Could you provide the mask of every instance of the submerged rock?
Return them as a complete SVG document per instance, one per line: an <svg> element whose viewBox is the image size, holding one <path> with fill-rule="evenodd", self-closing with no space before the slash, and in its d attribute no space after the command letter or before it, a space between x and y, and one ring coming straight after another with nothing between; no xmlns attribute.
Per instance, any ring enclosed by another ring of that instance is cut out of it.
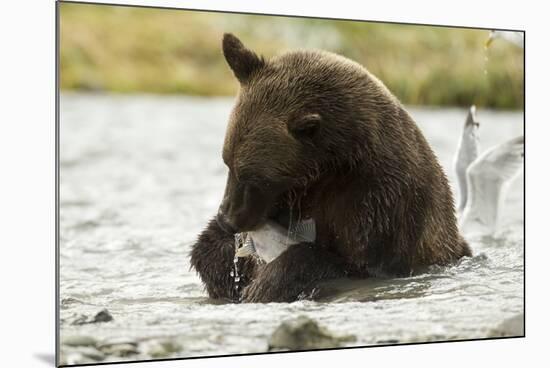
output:
<svg viewBox="0 0 550 368"><path fill-rule="evenodd" d="M61 339L61 344L74 347L79 346L96 346L97 342L94 338L90 336L80 335L74 335L70 336L66 336Z"/></svg>
<svg viewBox="0 0 550 368"><path fill-rule="evenodd" d="M321 326L315 321L306 316L300 316L296 319L282 322L280 326L275 330L269 340L269 350L297 350L320 349L339 347L347 342L351 342L356 340L355 336L350 335L346 336L336 336Z"/></svg>
<svg viewBox="0 0 550 368"><path fill-rule="evenodd" d="M182 349L181 345L169 339L163 339L159 340L152 340L146 343L147 349L146 347L147 354L154 358L162 358L170 356L174 353L178 352Z"/></svg>
<svg viewBox="0 0 550 368"><path fill-rule="evenodd" d="M99 312L93 317L90 317L85 315L81 315L72 322L72 325L82 325L86 324L97 323L108 322L113 320L113 318L109 311L106 309L104 309Z"/></svg>
<svg viewBox="0 0 550 368"><path fill-rule="evenodd" d="M94 318L92 323L104 322L108 322L113 320L113 318L112 316L107 309L103 309L103 310L96 314Z"/></svg>
<svg viewBox="0 0 550 368"><path fill-rule="evenodd" d="M62 352L61 365L68 365L83 364L88 362L86 358L80 353L76 352Z"/></svg>
<svg viewBox="0 0 550 368"><path fill-rule="evenodd" d="M112 355L120 357L126 357L132 355L138 354L137 346L133 343L122 343L118 344L102 345L100 348L101 352L108 355Z"/></svg>
<svg viewBox="0 0 550 368"><path fill-rule="evenodd" d="M102 348L114 345L126 344L133 345L135 348L138 344L135 340L129 337L121 336L117 336L119 337L112 337L105 339L98 345L101 350Z"/></svg>
<svg viewBox="0 0 550 368"><path fill-rule="evenodd" d="M100 351L107 355L109 355L121 357L125 357L139 353L138 348L138 343L134 340L130 338L124 337L114 337L103 341L98 347Z"/></svg>
<svg viewBox="0 0 550 368"><path fill-rule="evenodd" d="M524 315L525 314L521 313L505 320L498 326L492 330L491 329L490 336L493 337L518 336L524 336Z"/></svg>
<svg viewBox="0 0 550 368"><path fill-rule="evenodd" d="M73 353L79 354L83 357L92 360L97 361L101 361L105 359L105 354L93 347L82 346L71 349L69 353L75 354Z"/></svg>
<svg viewBox="0 0 550 368"><path fill-rule="evenodd" d="M61 339L61 361L62 365L67 364L78 364L87 363L95 361L101 361L105 359L105 354L100 351L96 348L98 341L92 337L81 335L75 335L73 336L68 336Z"/></svg>

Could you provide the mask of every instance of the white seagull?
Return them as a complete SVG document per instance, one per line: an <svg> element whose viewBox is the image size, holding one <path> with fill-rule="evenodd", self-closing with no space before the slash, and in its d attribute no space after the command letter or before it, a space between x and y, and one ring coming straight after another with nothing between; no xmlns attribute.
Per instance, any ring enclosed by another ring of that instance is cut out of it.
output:
<svg viewBox="0 0 550 368"><path fill-rule="evenodd" d="M510 183L518 174L523 166L524 148L524 137L520 136L490 148L478 156L479 139L478 134L479 123L475 117L475 106L471 106L470 110L463 129L463 133L459 140L457 151L454 160L454 166L458 181L460 199L458 203L459 224L464 234L482 236L486 235L493 236L499 227L500 211L506 197L506 193Z"/></svg>

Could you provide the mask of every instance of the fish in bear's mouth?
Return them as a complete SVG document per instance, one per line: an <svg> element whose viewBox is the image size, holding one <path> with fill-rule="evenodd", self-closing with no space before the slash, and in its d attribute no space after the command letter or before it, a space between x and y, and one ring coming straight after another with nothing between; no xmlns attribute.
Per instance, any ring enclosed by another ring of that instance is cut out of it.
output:
<svg viewBox="0 0 550 368"><path fill-rule="evenodd" d="M316 238L316 226L315 221L311 218L295 218L289 208L281 207L272 212L265 222L252 230L235 234L235 256L239 258L252 256L258 258L264 262L268 263L272 261L291 245L306 242L314 242Z"/></svg>
<svg viewBox="0 0 550 368"><path fill-rule="evenodd" d="M302 191L279 187L272 185L267 185L260 187L235 181L229 176L224 196L218 212L217 221L220 227L225 231L235 236L235 251L237 257L255 256L268 263L277 257L287 248L291 245L303 242L313 242L316 238L315 221L301 212Z"/></svg>
<svg viewBox="0 0 550 368"><path fill-rule="evenodd" d="M242 257L255 256L267 263L271 262L290 246L296 244L304 242L314 242L316 238L316 226L315 221L311 218L292 223L286 228L282 227L276 222L268 220L265 224L255 230L244 233L240 233L236 234L236 257L240 258Z"/></svg>

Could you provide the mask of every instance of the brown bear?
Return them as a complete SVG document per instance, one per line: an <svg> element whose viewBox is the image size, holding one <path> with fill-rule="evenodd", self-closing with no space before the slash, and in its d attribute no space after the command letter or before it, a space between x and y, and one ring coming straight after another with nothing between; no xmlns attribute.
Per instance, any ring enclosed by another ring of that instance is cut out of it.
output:
<svg viewBox="0 0 550 368"><path fill-rule="evenodd" d="M224 197L217 215L200 235L191 252L191 265L197 270L211 297L248 302L289 302L310 294L322 280L345 277L408 276L430 265L446 265L472 253L458 231L454 203L448 180L424 136L401 104L380 81L359 64L330 52L298 50L267 60L248 49L233 34L224 34L222 52L240 84L240 90L228 124L223 150L223 159L229 170ZM230 274L233 267L235 233L254 230L271 219L284 226L304 218L314 218L317 233L315 242L292 245L269 264L259 264L252 259L240 260L241 288L237 290Z"/></svg>

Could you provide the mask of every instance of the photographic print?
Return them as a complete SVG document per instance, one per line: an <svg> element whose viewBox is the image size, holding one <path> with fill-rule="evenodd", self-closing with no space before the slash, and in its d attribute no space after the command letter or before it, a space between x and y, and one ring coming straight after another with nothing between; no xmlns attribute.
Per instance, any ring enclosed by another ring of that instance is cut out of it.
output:
<svg viewBox="0 0 550 368"><path fill-rule="evenodd" d="M471 28L163 8L58 2L58 235L57 363L62 366L123 362L439 342L524 336L524 31Z"/></svg>

